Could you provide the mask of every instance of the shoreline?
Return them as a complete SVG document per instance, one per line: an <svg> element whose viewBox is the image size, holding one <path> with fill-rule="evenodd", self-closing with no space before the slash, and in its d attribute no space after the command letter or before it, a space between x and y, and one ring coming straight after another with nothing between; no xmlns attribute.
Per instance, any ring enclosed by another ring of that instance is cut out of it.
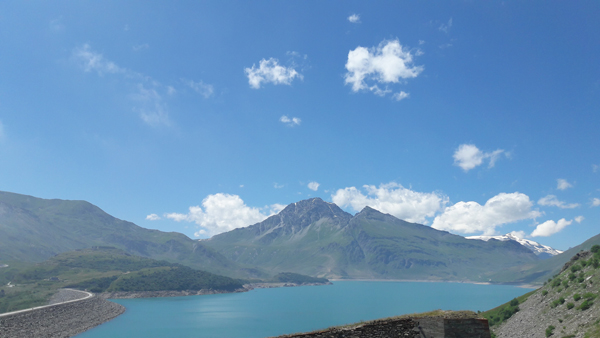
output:
<svg viewBox="0 0 600 338"><path fill-rule="evenodd" d="M367 282L409 282L432 283L461 283L465 284L486 285L499 285L514 286L522 288L533 289L539 289L542 285L527 284L525 283L521 284L485 282L465 281L439 280L421 280L399 279L328 279L332 282L356 281Z"/></svg>

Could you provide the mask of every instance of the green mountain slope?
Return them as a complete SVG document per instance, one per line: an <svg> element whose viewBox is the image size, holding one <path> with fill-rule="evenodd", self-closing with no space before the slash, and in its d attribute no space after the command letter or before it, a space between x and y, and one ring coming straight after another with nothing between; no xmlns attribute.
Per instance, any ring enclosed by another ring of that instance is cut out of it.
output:
<svg viewBox="0 0 600 338"><path fill-rule="evenodd" d="M492 310L483 313L484 317L488 318L492 329L498 338L521 337L582 337L591 338L600 336L600 246L596 245L591 248L595 253L584 251L577 253L562 267L557 275L547 281L544 286L535 291Z"/></svg>
<svg viewBox="0 0 600 338"><path fill-rule="evenodd" d="M243 267L203 244L179 233L145 229L132 223L114 218L97 207L85 201L50 200L0 191L0 263L11 262L40 262L59 253L96 246L114 246L131 254L179 263L195 268L235 277L267 277L260 270Z"/></svg>
<svg viewBox="0 0 600 338"><path fill-rule="evenodd" d="M516 242L491 240L487 242L471 240L423 225L409 223L367 207L354 217L332 203L323 202L319 197L288 205L284 210L260 223L215 236L203 243L217 250L233 261L259 266L271 273L286 271L330 278L373 278L488 281L490 274L499 269L535 262L539 259L529 250Z"/></svg>
<svg viewBox="0 0 600 338"><path fill-rule="evenodd" d="M583 243L568 250L563 253L550 258L532 263L514 267L504 270L492 275L490 278L497 282L522 283L542 284L546 280L559 272L566 262L568 262L574 255L583 250L590 250L591 247L595 245L600 245L600 235L596 235Z"/></svg>
<svg viewBox="0 0 600 338"><path fill-rule="evenodd" d="M0 289L0 312L12 311L29 307L46 304L51 295L61 288L67 287L88 290L97 293L107 291L186 291L209 290L228 292L243 288L242 281L191 268L178 264L132 255L113 247L98 247L89 249L78 250L61 253L43 262L20 268L0 268L0 283L7 286Z"/></svg>

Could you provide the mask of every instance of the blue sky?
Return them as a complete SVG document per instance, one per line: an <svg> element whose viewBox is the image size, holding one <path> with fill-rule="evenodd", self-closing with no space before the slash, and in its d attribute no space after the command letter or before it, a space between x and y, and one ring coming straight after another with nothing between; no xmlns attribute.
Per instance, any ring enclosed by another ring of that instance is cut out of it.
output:
<svg viewBox="0 0 600 338"><path fill-rule="evenodd" d="M600 3L593 1L570 2L472 1L427 2L423 1L221 1L185 2L101 1L56 2L30 1L0 3L0 190L46 198L88 200L114 216L149 228L182 232L195 239L261 221L287 204L318 196L354 214L367 205L405 219L463 235L513 233L564 250L600 233L600 40Z"/></svg>

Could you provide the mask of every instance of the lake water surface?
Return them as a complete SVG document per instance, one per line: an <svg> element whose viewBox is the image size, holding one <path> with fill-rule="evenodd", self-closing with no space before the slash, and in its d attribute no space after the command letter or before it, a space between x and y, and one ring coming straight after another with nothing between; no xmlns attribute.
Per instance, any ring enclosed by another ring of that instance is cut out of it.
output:
<svg viewBox="0 0 600 338"><path fill-rule="evenodd" d="M130 338L165 337L258 338L314 330L339 325L411 313L430 311L435 309L484 311L504 303L531 290L513 286L493 285L481 285L461 283L348 281L347 281L338 281L332 285L263 289L242 293L163 298L129 299L112 300L123 305L127 310L123 315L82 334L77 338L124 337Z"/></svg>

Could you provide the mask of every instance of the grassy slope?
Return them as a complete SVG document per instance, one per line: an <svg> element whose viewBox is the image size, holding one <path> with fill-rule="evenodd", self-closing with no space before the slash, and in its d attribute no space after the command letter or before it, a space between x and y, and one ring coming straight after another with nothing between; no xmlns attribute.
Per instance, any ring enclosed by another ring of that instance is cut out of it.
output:
<svg viewBox="0 0 600 338"><path fill-rule="evenodd" d="M40 262L62 252L104 245L114 246L133 254L183 264L195 268L236 277L267 277L262 271L241 266L229 260L219 253L184 235L179 233L145 229L132 223L120 220L107 214L97 207L85 201L48 200L0 191L0 263L29 262Z"/></svg>
<svg viewBox="0 0 600 338"><path fill-rule="evenodd" d="M74 287L84 289L90 289L94 288L93 292L102 292L108 289L115 291L143 291L211 289L229 291L242 287L241 281L193 269L177 264L131 255L116 248L98 248L74 251L62 253L44 262L30 266L25 266L19 269L0 269L0 281L10 281L15 287L2 287L5 292L4 297L0 298L0 312L12 311L24 308L46 304L51 295L59 288L68 287ZM103 284L98 282L101 280L106 282Z"/></svg>

